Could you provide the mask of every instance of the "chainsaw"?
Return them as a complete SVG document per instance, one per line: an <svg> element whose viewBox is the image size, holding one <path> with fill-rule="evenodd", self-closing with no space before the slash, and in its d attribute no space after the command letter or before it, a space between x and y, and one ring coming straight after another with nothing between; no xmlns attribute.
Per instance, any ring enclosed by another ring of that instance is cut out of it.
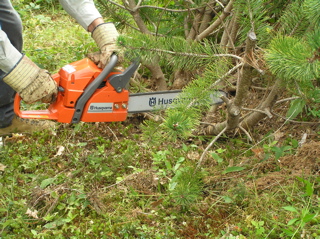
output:
<svg viewBox="0 0 320 239"><path fill-rule="evenodd" d="M128 113L139 113L165 109L170 107L177 100L179 100L179 94L181 90L164 91L141 93L129 93L127 86L131 78L139 66L139 60L134 61L127 69L121 71L116 69L118 58L115 54L112 55L108 64L103 70L97 67L90 59L86 58L67 65L61 68L58 73L52 75L58 86L58 92L56 101L50 104L46 110L21 110L21 98L17 93L14 102L14 111L20 118L31 119L48 119L63 123L94 122L108 122L125 121L127 117ZM223 100L219 99L222 95L226 96L226 93L222 91L215 91L210 96L210 104L221 104Z"/></svg>

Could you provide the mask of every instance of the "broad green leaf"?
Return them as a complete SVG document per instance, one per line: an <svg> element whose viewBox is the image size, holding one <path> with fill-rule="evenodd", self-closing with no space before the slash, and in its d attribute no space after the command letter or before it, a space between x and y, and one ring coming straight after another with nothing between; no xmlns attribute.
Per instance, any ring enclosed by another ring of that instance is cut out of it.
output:
<svg viewBox="0 0 320 239"><path fill-rule="evenodd" d="M223 200L224 198L225 203L232 203L233 202L232 198L231 198L227 196L222 196Z"/></svg>
<svg viewBox="0 0 320 239"><path fill-rule="evenodd" d="M293 218L295 219L291 219L288 223L287 225L293 225L293 224L300 219L297 218Z"/></svg>
<svg viewBox="0 0 320 239"><path fill-rule="evenodd" d="M171 161L166 160L164 161L165 163L167 171L168 170L172 170L172 166L170 162Z"/></svg>
<svg viewBox="0 0 320 239"><path fill-rule="evenodd" d="M313 186L310 181L304 179L300 177L297 177L297 179L305 184L305 194L302 196L312 196L314 192L314 190Z"/></svg>
<svg viewBox="0 0 320 239"><path fill-rule="evenodd" d="M306 223L312 220L316 215L317 214L308 214L301 220Z"/></svg>
<svg viewBox="0 0 320 239"><path fill-rule="evenodd" d="M223 158L220 157L217 153L213 152L212 154L211 152L211 156L219 163L223 162Z"/></svg>
<svg viewBox="0 0 320 239"><path fill-rule="evenodd" d="M304 195L302 196L312 196L314 191L314 189L312 185L309 181L307 181L305 191L306 191Z"/></svg>
<svg viewBox="0 0 320 239"><path fill-rule="evenodd" d="M52 221L58 213L59 212L56 212L52 214L49 214L43 217L44 220L47 221Z"/></svg>
<svg viewBox="0 0 320 239"><path fill-rule="evenodd" d="M303 99L297 99L292 101L289 109L286 115L287 118L292 119L296 118L298 114L300 114L301 113L303 109L306 104L306 101Z"/></svg>
<svg viewBox="0 0 320 239"><path fill-rule="evenodd" d="M177 186L177 182L171 182L169 185L169 191L173 191L176 187Z"/></svg>
<svg viewBox="0 0 320 239"><path fill-rule="evenodd" d="M55 180L55 178L50 178L43 180L40 185L40 188L43 189L47 187L48 185L52 184Z"/></svg>
<svg viewBox="0 0 320 239"><path fill-rule="evenodd" d="M235 166L233 167L228 167L225 171L224 169L223 174L227 174L228 173L241 171L245 169L245 167L239 167Z"/></svg>
<svg viewBox="0 0 320 239"><path fill-rule="evenodd" d="M42 227L49 229L52 229L57 227L57 223L55 222L51 222L46 224Z"/></svg>
<svg viewBox="0 0 320 239"><path fill-rule="evenodd" d="M287 236L291 236L294 235L294 232L290 230L286 229L282 229L282 230Z"/></svg>
<svg viewBox="0 0 320 239"><path fill-rule="evenodd" d="M295 207L291 206L284 206L286 207L281 207L284 209L291 212L295 212L298 213L297 209Z"/></svg>

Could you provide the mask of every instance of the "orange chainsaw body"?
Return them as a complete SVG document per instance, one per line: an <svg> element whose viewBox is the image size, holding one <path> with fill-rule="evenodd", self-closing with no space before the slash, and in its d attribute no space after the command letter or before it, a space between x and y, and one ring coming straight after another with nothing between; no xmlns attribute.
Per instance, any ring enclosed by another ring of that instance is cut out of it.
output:
<svg viewBox="0 0 320 239"><path fill-rule="evenodd" d="M38 110L20 111L20 103L21 99L18 93L15 100L15 112L20 118L45 119L49 119L64 123L70 123L74 120L76 108L76 104L79 98L91 82L98 77L102 70L95 65L91 60L86 58L62 67L58 73L52 75L52 77L57 83L59 89L56 101L49 105L48 109L42 110ZM100 87L96 89L92 95L84 105L83 112L79 120L85 122L103 122L124 121L127 116L127 109L129 97L129 93L127 89L122 89L121 92L117 92L113 86L109 82L109 78L114 75L122 73L122 71L118 71L112 70L103 81Z"/></svg>

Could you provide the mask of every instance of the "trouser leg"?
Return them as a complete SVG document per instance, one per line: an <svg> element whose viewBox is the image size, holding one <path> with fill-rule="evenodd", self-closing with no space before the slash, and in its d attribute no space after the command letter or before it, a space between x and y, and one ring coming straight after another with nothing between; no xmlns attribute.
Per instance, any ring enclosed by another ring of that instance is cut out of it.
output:
<svg viewBox="0 0 320 239"><path fill-rule="evenodd" d="M21 52L23 44L22 33L22 25L21 20L17 12L13 8L11 2L8 0L0 0L0 22L1 28L7 35L9 39L12 44L17 50ZM14 116L13 106L13 102L15 93L13 89L3 82L2 78L4 77L5 73L0 70L0 128L3 128L9 126Z"/></svg>

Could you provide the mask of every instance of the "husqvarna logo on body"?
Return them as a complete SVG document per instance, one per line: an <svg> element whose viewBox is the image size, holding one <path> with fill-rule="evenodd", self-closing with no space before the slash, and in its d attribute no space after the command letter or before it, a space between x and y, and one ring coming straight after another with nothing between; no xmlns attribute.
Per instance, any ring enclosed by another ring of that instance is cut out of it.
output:
<svg viewBox="0 0 320 239"><path fill-rule="evenodd" d="M88 109L88 113L111 113L113 108L113 104L111 103L91 103Z"/></svg>

